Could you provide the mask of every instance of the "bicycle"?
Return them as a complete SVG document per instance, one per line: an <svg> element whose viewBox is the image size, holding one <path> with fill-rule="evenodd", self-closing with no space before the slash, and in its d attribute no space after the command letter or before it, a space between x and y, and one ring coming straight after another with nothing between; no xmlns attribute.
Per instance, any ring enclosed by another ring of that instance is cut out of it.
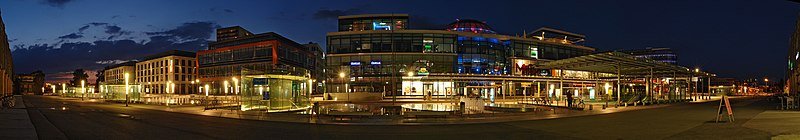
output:
<svg viewBox="0 0 800 140"><path fill-rule="evenodd" d="M15 100L13 96L7 96L2 98L2 104L0 108L4 108L5 110L5 108L12 109L15 105Z"/></svg>

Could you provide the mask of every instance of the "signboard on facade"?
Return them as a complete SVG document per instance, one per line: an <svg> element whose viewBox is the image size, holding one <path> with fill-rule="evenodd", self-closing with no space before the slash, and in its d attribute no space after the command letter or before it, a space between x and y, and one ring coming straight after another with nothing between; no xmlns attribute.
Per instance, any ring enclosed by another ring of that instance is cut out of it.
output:
<svg viewBox="0 0 800 140"><path fill-rule="evenodd" d="M254 78L253 80L253 84L256 85L268 85L269 83L267 78Z"/></svg>

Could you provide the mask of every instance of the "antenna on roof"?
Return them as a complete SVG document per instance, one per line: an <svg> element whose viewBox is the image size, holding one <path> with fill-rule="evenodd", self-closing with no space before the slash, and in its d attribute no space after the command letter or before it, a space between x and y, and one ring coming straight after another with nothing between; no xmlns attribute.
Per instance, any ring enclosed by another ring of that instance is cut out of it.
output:
<svg viewBox="0 0 800 140"><path fill-rule="evenodd" d="M525 29L523 29L523 38L526 38L526 35L527 33Z"/></svg>

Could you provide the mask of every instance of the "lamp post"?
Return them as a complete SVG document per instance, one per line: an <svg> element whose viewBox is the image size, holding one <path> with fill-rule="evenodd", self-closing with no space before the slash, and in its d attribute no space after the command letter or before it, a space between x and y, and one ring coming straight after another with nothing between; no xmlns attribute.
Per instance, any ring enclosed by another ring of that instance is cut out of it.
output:
<svg viewBox="0 0 800 140"><path fill-rule="evenodd" d="M344 89L346 90L347 93L347 85L344 80L345 75L344 72L340 72L339 75L340 79L341 77L342 84L346 84L345 85Z"/></svg>
<svg viewBox="0 0 800 140"><path fill-rule="evenodd" d="M769 79L768 78L764 78L765 88L766 86L765 91L765 92L769 90L769 83L768 85Z"/></svg>
<svg viewBox="0 0 800 140"><path fill-rule="evenodd" d="M234 94L238 94L239 90L238 83L238 79L235 77L232 78L234 84L233 84L232 88L234 88L230 91L233 92Z"/></svg>
<svg viewBox="0 0 800 140"><path fill-rule="evenodd" d="M125 73L124 75L125 89L125 95L126 99L125 104L126 102L126 107L130 106L129 105L129 91L130 93L129 84L129 73Z"/></svg>
<svg viewBox="0 0 800 140"><path fill-rule="evenodd" d="M62 83L62 96L65 96L66 92L66 84L64 83Z"/></svg>
<svg viewBox="0 0 800 140"><path fill-rule="evenodd" d="M84 100L85 96L85 80L81 80L81 92L82 98L80 99Z"/></svg>

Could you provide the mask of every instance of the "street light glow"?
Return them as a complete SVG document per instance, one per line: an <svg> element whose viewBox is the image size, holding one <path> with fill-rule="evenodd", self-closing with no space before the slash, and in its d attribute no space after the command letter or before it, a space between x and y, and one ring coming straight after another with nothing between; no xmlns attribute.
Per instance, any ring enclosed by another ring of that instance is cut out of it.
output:
<svg viewBox="0 0 800 140"><path fill-rule="evenodd" d="M345 76L346 75L342 72L340 72L339 75L339 77L344 78Z"/></svg>
<svg viewBox="0 0 800 140"><path fill-rule="evenodd" d="M125 73L124 76L125 90L125 94L128 95L129 93L129 89L130 91L129 86L129 73Z"/></svg>

